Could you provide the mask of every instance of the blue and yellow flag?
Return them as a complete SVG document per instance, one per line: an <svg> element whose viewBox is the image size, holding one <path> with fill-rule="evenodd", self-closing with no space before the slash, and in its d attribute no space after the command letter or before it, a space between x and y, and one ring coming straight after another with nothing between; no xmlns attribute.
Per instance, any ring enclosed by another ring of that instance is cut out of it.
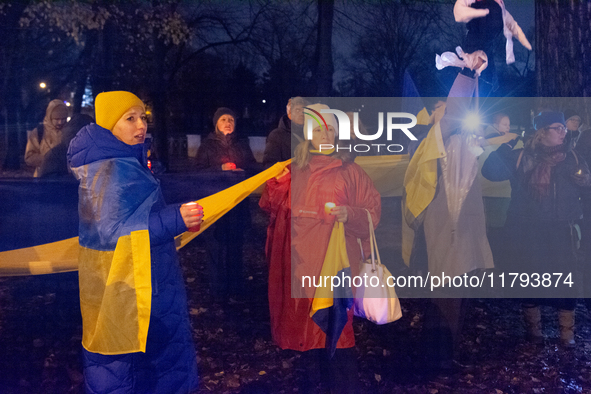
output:
<svg viewBox="0 0 591 394"><path fill-rule="evenodd" d="M331 235L321 271L320 277L322 285L316 288L310 312L310 316L326 335L326 346L332 358L336 349L337 343L348 319L347 312L353 305L353 297L350 279L348 282L342 279L347 277L351 278L351 271L346 246L344 224L340 222L335 222ZM327 287L322 280L326 277L331 278L341 278L338 286L332 287L332 280L326 281Z"/></svg>
<svg viewBox="0 0 591 394"><path fill-rule="evenodd" d="M148 170L143 168L135 158L118 158L98 161L72 169L79 181L79 214L80 218L79 239L80 302L83 321L83 345L88 351L108 355L145 351L151 308L151 271L150 238L148 230L149 216L152 206L158 197L159 186Z"/></svg>

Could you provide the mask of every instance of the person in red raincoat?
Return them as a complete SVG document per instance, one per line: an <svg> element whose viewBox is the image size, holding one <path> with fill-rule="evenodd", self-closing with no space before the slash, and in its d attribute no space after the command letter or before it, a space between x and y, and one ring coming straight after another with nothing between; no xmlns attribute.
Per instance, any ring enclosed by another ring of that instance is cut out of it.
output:
<svg viewBox="0 0 591 394"><path fill-rule="evenodd" d="M354 310L348 310L348 320L339 338L334 356L330 358L325 348L326 335L310 317L310 309L314 293L302 287L301 279L304 274L319 277L335 220L344 223L347 252L353 277L358 274L361 252L357 239L361 239L369 252L369 226L366 209L371 213L374 225L378 223L381 211L381 199L370 178L362 169L350 159L326 149L319 150L320 144L335 145L335 137L338 133L338 125L333 115L323 114L327 124L313 129L312 140L306 140L298 145L293 162L280 177L269 180L260 202L260 207L271 214L267 235L266 253L269 264L269 294L271 330L274 341L282 348L303 352L296 367L302 375L299 383L301 392L314 392L320 373L323 383L329 385L332 392L345 393L358 392L358 384L354 334L352 324ZM327 202L333 202L336 206L327 214L324 207ZM318 111L329 107L319 104L306 107Z"/></svg>

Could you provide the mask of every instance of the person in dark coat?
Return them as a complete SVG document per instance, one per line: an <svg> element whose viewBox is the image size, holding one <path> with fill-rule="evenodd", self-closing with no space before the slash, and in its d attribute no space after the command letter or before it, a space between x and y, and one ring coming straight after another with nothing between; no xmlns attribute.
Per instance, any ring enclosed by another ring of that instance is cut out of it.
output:
<svg viewBox="0 0 591 394"><path fill-rule="evenodd" d="M247 199L236 206L203 233L205 237L209 258L210 291L216 302L222 303L236 301L242 297L244 288L243 277L243 233L250 225L250 212ZM197 155L197 170L228 172L219 176L238 176L231 173L242 170L256 170L258 166L247 139L240 139L235 132L236 116L231 109L223 107L217 109L213 118L213 122L215 129L200 146Z"/></svg>
<svg viewBox="0 0 591 394"><path fill-rule="evenodd" d="M215 130L209 134L200 146L197 153L196 162L196 169L201 170L222 171L255 169L257 164L249 144L248 138L242 138L235 133L236 117L235 112L228 108L222 107L216 110L213 119Z"/></svg>
<svg viewBox="0 0 591 394"><path fill-rule="evenodd" d="M189 393L196 390L198 384L196 355L190 327L184 283L173 237L201 223L203 213L188 205L165 205L159 184L147 166L147 147L144 143L147 127L144 103L132 93L119 91L100 93L95 100L96 123L83 127L71 142L68 152L68 163L79 182L80 246L79 270L80 300L83 323L82 353L86 391L90 393Z"/></svg>
<svg viewBox="0 0 591 394"><path fill-rule="evenodd" d="M297 145L304 140L303 130L304 120L304 114L303 110L304 106L308 105L307 101L301 97L294 97L289 99L287 106L287 112L280 120L277 128L271 131L267 139L263 159L263 166L267 168L278 162L285 161L293 157Z"/></svg>
<svg viewBox="0 0 591 394"><path fill-rule="evenodd" d="M535 343L543 343L540 308L541 302L558 308L561 343L567 347L574 347L574 312L577 294L574 288L583 282L576 269L575 246L575 223L583 214L580 198L591 183L591 178L585 159L574 152L566 139L566 124L563 113L548 111L539 114L534 120L535 134L526 142L524 149L513 149L514 141L502 145L487 158L482 169L482 175L492 181L510 180L512 191L505 227L508 252L513 257L510 262L511 272L527 274L533 282L524 295L523 311L529 340ZM552 286L547 286L542 283L544 273L550 275ZM570 279L575 286L568 286L564 281ZM562 274L562 280L556 284L558 273ZM537 277L542 285L535 286Z"/></svg>

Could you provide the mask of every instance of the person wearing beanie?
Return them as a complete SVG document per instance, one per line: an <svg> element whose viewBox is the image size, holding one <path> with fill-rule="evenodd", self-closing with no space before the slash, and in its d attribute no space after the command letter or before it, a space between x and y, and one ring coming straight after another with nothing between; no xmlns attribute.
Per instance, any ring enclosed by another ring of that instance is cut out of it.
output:
<svg viewBox="0 0 591 394"><path fill-rule="evenodd" d="M585 159L574 151L565 139L566 131L564 115L560 112L545 111L533 118L535 132L522 149L515 149L509 144L504 144L489 156L482 168L482 175L492 181L510 180L512 192L505 226L507 255L511 257L508 263L512 271L531 275L549 273L553 275L561 272L565 279L569 274L575 286L563 288L532 287L514 295L528 300L522 305L528 340L538 344L545 342L541 323L540 304L548 304L558 309L561 344L566 347L575 347L574 326L574 311L578 288L584 281L577 271L573 236L576 232L574 222L580 219L583 213L580 200L585 189L591 185L591 177Z"/></svg>
<svg viewBox="0 0 591 394"><path fill-rule="evenodd" d="M249 229L251 219L249 203L247 199L236 206L213 225L204 233L209 259L208 269L210 282L210 289L215 301L222 304L244 299L243 257L243 243L245 229ZM214 131L207 136L198 149L195 165L197 171L204 172L219 173L219 178L233 181L244 180L245 172L252 173L259 169L249 144L248 138L241 138L236 131L236 115L230 108L222 107L216 110L213 116Z"/></svg>
<svg viewBox="0 0 591 394"><path fill-rule="evenodd" d="M35 168L34 177L40 177L39 171L44 162L49 151L60 144L62 140L62 130L67 123L69 111L68 108L62 100L55 99L51 101L48 106L42 123L28 133L28 137L25 152L25 161L27 165Z"/></svg>
<svg viewBox="0 0 591 394"><path fill-rule="evenodd" d="M581 131L580 129L582 122L581 117L572 109L568 108L563 111L566 129L566 134L565 141L573 147L575 147L577 144L581 135Z"/></svg>
<svg viewBox="0 0 591 394"><path fill-rule="evenodd" d="M71 141L67 154L69 166L79 182L79 239L80 249L79 266L80 302L83 324L82 351L86 391L90 393L122 392L129 393L159 393L163 392L190 393L197 389L197 363L189 321L184 283L176 251L174 237L201 223L203 213L193 205L166 205L158 182L147 166L146 123L145 106L139 98L130 92L114 91L99 94L95 100L96 122L83 127Z"/></svg>
<svg viewBox="0 0 591 394"><path fill-rule="evenodd" d="M247 138L241 138L235 133L236 121L236 115L231 109L224 107L220 107L215 112L213 118L214 131L210 133L200 146L198 150L195 165L196 170L220 171L237 170L253 170L258 168L257 164L251 149Z"/></svg>
<svg viewBox="0 0 591 394"><path fill-rule="evenodd" d="M334 393L356 393L360 391L355 348L355 338L352 325L353 310L344 311L344 302L340 304L343 318L340 326L336 318L326 325L310 314L314 289L302 287L304 276L317 277L320 273L335 223L344 223L346 248L352 276L359 275L359 266L352 262L359 262L362 252L357 240L364 241L366 257L368 253L369 224L368 211L376 226L381 216L381 199L371 180L361 167L350 160L341 159L336 152L320 150L320 144L335 144L338 126L333 114L322 114L328 126L314 122L311 137L298 145L293 161L284 175L268 181L259 204L272 217L268 229L266 257L269 265L269 302L272 338L280 348L302 352L296 365L299 393L315 393L320 380ZM305 113L329 108L322 104L312 104L304 108ZM330 202L335 206L326 212L325 204ZM340 314L336 302L334 315ZM327 370L325 374L321 372L323 365Z"/></svg>

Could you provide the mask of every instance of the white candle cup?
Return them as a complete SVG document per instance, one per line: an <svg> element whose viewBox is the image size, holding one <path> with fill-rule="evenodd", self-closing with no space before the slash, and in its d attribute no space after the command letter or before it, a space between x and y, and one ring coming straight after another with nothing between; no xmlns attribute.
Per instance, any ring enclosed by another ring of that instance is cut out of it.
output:
<svg viewBox="0 0 591 394"><path fill-rule="evenodd" d="M336 204L332 202L327 202L325 205L325 210L326 214L330 215L332 208L335 208L336 206Z"/></svg>

